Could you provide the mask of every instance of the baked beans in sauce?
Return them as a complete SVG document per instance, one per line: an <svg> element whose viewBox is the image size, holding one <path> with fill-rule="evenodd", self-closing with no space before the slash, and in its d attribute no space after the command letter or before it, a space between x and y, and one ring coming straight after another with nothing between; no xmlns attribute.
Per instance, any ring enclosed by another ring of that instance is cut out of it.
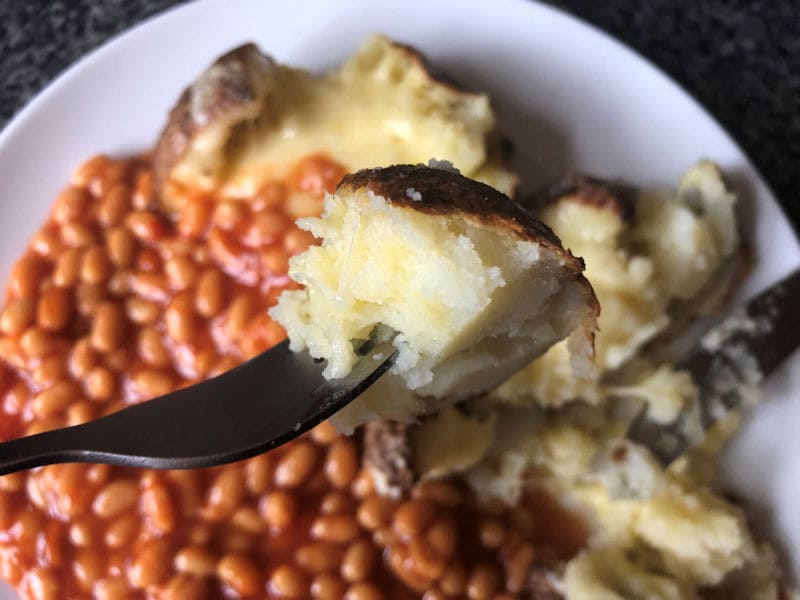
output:
<svg viewBox="0 0 800 600"><path fill-rule="evenodd" d="M223 467L183 471L156 471L86 464L54 465L0 477L0 576L15 585L23 597L41 599L92 597L100 599L301 598L361 600L415 598L511 599L525 594L530 567L543 558L569 556L582 546L586 532L576 519L540 495L516 508L479 504L458 481L442 480L418 484L408 497L395 500L376 495L369 474L362 469L360 439L341 437L324 423L302 437L270 453ZM331 191L345 171L323 155L304 158L286 181L272 181L246 201L178 190L182 203L176 217L159 208L148 156L119 160L98 155L79 167L70 185L57 197L50 216L12 270L0 319L0 438L4 440L89 420L225 371L279 342L286 334L266 313L282 290L293 285L286 275L288 258L314 241L292 221L321 212L324 190Z"/></svg>

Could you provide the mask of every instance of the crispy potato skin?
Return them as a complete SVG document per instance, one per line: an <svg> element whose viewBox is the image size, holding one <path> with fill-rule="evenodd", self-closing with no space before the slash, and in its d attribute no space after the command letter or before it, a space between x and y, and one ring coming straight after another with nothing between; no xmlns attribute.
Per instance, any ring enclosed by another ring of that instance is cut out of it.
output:
<svg viewBox="0 0 800 600"><path fill-rule="evenodd" d="M580 271L583 267L582 261L563 249L559 239L550 228L518 204L490 186L445 169L433 168L422 165L395 165L390 167L362 170L344 177L337 188L337 194L352 192L363 189L382 197L394 205L415 210L432 216L457 216L502 233L512 232L521 238L541 244L560 255L570 267ZM421 196L422 200L413 200L408 192L411 188Z"/></svg>
<svg viewBox="0 0 800 600"><path fill-rule="evenodd" d="M267 76L267 71L273 64L271 59L261 52L255 44L249 43L232 50L218 58L197 80L184 90L177 103L170 112L166 125L156 145L153 158L156 183L159 188L163 185L172 169L186 153L197 134L214 122L228 117L232 112L250 109L258 112L263 95L259 82ZM216 70L216 75L211 82L207 77L212 70Z"/></svg>

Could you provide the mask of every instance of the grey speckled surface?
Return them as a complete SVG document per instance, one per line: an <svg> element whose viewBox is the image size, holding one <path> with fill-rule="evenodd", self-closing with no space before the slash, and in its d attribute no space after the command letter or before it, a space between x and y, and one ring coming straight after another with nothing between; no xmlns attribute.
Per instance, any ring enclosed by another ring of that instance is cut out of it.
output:
<svg viewBox="0 0 800 600"><path fill-rule="evenodd" d="M603 28L653 61L697 97L738 140L780 198L796 225L800 224L800 0L604 0L550 0L554 4ZM0 0L0 126L4 125L25 102L65 68L116 33L179 2L172 0Z"/></svg>

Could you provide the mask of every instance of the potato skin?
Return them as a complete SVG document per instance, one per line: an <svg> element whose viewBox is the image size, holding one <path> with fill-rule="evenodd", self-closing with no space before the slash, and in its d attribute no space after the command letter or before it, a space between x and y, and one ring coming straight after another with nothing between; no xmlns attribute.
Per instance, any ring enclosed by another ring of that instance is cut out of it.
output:
<svg viewBox="0 0 800 600"><path fill-rule="evenodd" d="M344 177L337 188L337 195L364 189L384 198L392 204L434 216L451 216L463 218L479 226L494 230L504 235L515 234L520 238L541 244L559 255L571 269L580 272L583 268L583 262L563 248L559 239L550 228L517 203L488 185L468 178L454 171L420 165L396 165L388 167L362 170ZM422 200L413 200L411 190L420 195Z"/></svg>
<svg viewBox="0 0 800 600"><path fill-rule="evenodd" d="M274 64L270 58L261 52L255 44L249 43L236 48L221 56L188 87L184 90L177 103L170 111L166 125L159 138L154 151L153 160L157 189L161 188L175 165L183 158L197 135L207 127L216 122L233 118L243 120L249 117L255 118L261 109L266 92L264 82Z"/></svg>

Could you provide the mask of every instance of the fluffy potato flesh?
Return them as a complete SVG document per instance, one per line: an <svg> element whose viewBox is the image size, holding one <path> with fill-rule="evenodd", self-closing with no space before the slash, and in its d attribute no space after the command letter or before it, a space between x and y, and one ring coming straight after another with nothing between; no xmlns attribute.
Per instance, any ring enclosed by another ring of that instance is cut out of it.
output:
<svg viewBox="0 0 800 600"><path fill-rule="evenodd" d="M592 295L575 266L575 259L562 250L461 213L431 214L423 209L427 194L409 184L403 203L382 197L367 189L345 190L327 198L323 217L302 220L297 223L323 241L290 261L290 276L305 288L283 293L271 314L287 329L293 350L310 352L312 356L328 359L325 376L335 379L348 373L356 359L354 341L366 339L379 324L398 332L394 342L399 354L390 377L382 379L370 392L349 406L340 422L346 428L376 417L407 417L489 391L556 342L568 336L589 315ZM448 173L445 177L462 177Z"/></svg>

